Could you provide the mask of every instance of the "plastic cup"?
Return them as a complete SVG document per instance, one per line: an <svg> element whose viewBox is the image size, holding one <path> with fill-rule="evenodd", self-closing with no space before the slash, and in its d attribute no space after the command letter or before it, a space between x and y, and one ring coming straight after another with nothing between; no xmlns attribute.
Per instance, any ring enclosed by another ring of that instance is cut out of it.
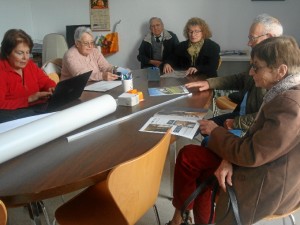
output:
<svg viewBox="0 0 300 225"><path fill-rule="evenodd" d="M123 91L125 92L129 91L133 89L133 80L131 79L127 79L129 80L122 80Z"/></svg>

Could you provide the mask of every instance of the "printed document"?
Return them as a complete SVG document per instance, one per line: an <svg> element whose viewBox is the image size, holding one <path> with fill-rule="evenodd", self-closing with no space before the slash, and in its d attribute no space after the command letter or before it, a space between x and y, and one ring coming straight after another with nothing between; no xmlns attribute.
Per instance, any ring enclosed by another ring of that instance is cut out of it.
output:
<svg viewBox="0 0 300 225"><path fill-rule="evenodd" d="M193 139L199 128L199 124L198 121L202 119L206 115L207 111L206 109L181 108L180 108L167 108L157 113L147 121L144 125L139 131L145 132L160 133L165 133L169 129L171 129L171 134Z"/></svg>

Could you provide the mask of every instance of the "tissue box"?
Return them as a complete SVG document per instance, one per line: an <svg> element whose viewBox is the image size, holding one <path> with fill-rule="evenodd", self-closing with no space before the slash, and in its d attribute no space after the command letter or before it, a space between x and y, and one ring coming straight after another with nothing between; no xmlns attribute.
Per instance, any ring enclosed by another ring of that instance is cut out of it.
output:
<svg viewBox="0 0 300 225"><path fill-rule="evenodd" d="M129 106L133 106L138 104L139 102L139 95L137 94L124 93L122 94L118 97L118 105Z"/></svg>

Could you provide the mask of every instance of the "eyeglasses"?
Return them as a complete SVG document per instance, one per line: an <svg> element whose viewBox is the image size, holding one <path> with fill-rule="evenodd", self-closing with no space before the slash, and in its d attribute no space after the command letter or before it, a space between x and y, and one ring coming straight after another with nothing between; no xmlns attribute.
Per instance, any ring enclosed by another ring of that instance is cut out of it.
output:
<svg viewBox="0 0 300 225"><path fill-rule="evenodd" d="M253 70L256 74L260 69L268 67L266 66L261 66L261 67L254 64L250 64L250 69L254 69Z"/></svg>
<svg viewBox="0 0 300 225"><path fill-rule="evenodd" d="M188 31L189 36L190 35L195 34L197 35L203 31L200 30L196 30L192 31Z"/></svg>
<svg viewBox="0 0 300 225"><path fill-rule="evenodd" d="M266 35L268 34L262 34L264 35L255 36L249 35L248 37L249 41L253 42L257 40L257 39Z"/></svg>
<svg viewBox="0 0 300 225"><path fill-rule="evenodd" d="M95 46L95 42L94 41L92 42L85 42L79 41L83 46L87 47L91 47Z"/></svg>

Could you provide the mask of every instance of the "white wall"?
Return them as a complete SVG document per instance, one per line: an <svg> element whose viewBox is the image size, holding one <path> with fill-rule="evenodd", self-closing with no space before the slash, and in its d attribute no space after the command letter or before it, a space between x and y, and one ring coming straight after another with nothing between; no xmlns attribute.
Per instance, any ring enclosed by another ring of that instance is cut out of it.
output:
<svg viewBox="0 0 300 225"><path fill-rule="evenodd" d="M210 26L213 33L212 39L219 43L222 49L247 49L247 43L248 29L254 17L264 12L278 18L283 23L285 35L286 34L295 36L298 41L300 41L300 30L297 23L300 18L299 14L300 0L271 1L231 0L190 0L186 1L178 0L110 0L111 29L117 21L121 19L123 21L116 27L119 34L120 52L106 58L113 64L128 67L134 69L139 68L139 63L136 58L137 50L142 39L148 30L148 21L150 17L157 16L163 19L166 28L176 33L181 42L184 40L182 33L183 28L187 20L191 17L197 16L205 19ZM55 32L65 34L65 25L87 24L90 22L89 15L89 0L0 0L1 5L0 12L1 25L0 36L2 37L6 30L10 28L22 28L31 35L34 40L42 40L45 34Z"/></svg>

